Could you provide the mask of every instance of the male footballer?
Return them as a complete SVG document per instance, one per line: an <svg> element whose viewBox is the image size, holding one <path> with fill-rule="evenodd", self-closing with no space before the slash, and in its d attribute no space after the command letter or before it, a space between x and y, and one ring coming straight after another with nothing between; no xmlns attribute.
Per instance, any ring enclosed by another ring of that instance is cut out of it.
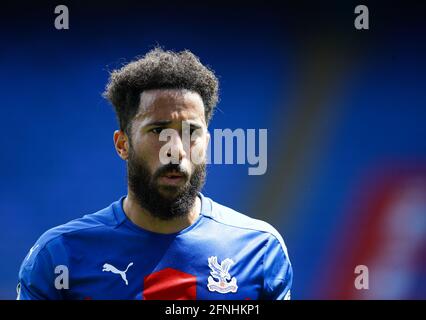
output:
<svg viewBox="0 0 426 320"><path fill-rule="evenodd" d="M111 73L104 95L114 105L120 129L114 132L113 139L117 154L127 164L128 193L104 209L46 231L37 241L24 259L19 272L18 300L105 299L161 299L224 300L289 299L293 273L285 244L279 233L270 225L262 221L253 219L218 203L200 193L206 177L206 153L210 138L207 128L218 100L218 80L212 71L201 63L197 57L189 51L175 52L155 48L140 58ZM185 129L192 139L184 141Z"/></svg>

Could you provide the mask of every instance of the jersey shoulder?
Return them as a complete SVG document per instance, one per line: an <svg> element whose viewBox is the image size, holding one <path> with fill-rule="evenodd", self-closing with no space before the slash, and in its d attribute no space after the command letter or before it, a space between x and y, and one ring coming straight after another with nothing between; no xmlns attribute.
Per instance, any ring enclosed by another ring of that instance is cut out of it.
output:
<svg viewBox="0 0 426 320"><path fill-rule="evenodd" d="M241 229L245 229L249 232L257 232L268 233L272 237L276 239L281 245L284 251L287 253L286 246L282 237L280 233L270 224L262 220L253 218L250 217L233 209L218 203L209 198L205 197L205 201L209 203L210 209L205 215L217 222L226 225Z"/></svg>
<svg viewBox="0 0 426 320"><path fill-rule="evenodd" d="M63 235L87 231L96 228L113 228L119 224L120 222L114 211L114 206L116 206L118 201L103 209L98 211L70 221L66 223L52 228L43 233L30 250L24 260L22 267L31 267L35 261L40 252L54 248L58 250Z"/></svg>

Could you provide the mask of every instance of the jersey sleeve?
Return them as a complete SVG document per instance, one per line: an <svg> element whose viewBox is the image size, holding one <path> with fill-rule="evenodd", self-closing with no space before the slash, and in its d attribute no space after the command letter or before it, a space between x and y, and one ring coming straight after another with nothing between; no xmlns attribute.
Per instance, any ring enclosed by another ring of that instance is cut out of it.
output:
<svg viewBox="0 0 426 320"><path fill-rule="evenodd" d="M61 292L55 288L55 279L57 275L55 272L55 267L52 258L51 253L48 248L40 243L36 243L30 250L22 263L19 273L19 279L17 291L17 300L56 300L61 299Z"/></svg>
<svg viewBox="0 0 426 320"><path fill-rule="evenodd" d="M274 236L271 236L266 246L264 258L264 286L263 299L270 300L289 300L293 278L293 271L286 247L283 240Z"/></svg>

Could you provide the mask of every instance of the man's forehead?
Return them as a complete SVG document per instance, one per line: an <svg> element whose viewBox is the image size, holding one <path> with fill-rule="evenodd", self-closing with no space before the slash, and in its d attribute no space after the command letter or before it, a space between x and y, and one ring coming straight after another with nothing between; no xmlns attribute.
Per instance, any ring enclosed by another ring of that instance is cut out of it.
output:
<svg viewBox="0 0 426 320"><path fill-rule="evenodd" d="M142 93L140 97L139 109L137 114L137 118L154 117L158 116L163 117L177 112L181 113L190 114L193 116L199 116L204 117L204 105L201 96L196 92L183 89L155 89L151 90L147 90Z"/></svg>

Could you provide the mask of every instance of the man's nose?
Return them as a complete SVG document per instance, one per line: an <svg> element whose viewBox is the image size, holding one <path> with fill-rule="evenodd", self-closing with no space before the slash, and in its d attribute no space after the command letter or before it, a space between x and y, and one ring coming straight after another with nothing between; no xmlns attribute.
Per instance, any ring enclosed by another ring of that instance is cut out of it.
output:
<svg viewBox="0 0 426 320"><path fill-rule="evenodd" d="M188 146L185 146L185 143L180 135L176 132L173 136L172 138L173 148L177 151L173 152L169 149L168 156L171 157L173 162L179 162L179 163L185 158L187 154L187 150ZM175 158L176 156L180 157L176 160Z"/></svg>

